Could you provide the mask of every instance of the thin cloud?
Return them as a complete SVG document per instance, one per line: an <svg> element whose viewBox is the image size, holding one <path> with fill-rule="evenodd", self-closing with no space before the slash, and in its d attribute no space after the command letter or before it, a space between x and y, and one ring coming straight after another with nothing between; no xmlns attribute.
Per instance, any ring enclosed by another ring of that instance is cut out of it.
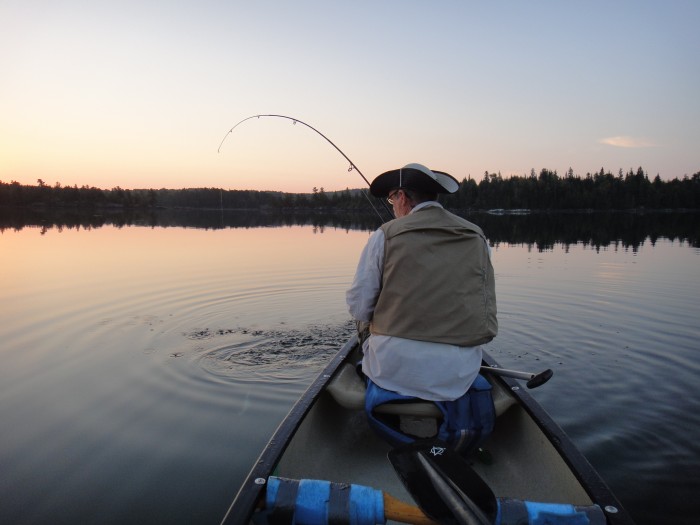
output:
<svg viewBox="0 0 700 525"><path fill-rule="evenodd" d="M647 148L657 146L654 142L645 138L626 136L617 136L600 139L600 143L616 147L629 148Z"/></svg>

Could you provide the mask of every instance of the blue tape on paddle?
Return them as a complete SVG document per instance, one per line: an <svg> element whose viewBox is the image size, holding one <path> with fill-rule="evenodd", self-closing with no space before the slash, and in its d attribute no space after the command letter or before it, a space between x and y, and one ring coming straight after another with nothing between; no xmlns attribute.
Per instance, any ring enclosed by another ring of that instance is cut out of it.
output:
<svg viewBox="0 0 700 525"><path fill-rule="evenodd" d="M266 507L269 516L285 517L286 523L275 519L275 525L372 525L385 522L383 498L382 492L362 485L334 483L321 480L293 480L272 476L268 479L266 499ZM290 495L294 495L293 504L289 499Z"/></svg>
<svg viewBox="0 0 700 525"><path fill-rule="evenodd" d="M520 525L524 524L533 525L606 525L606 519L602 510L598 505L584 506L577 506L569 504L542 503L503 498L498 498L498 516L495 522L500 525Z"/></svg>

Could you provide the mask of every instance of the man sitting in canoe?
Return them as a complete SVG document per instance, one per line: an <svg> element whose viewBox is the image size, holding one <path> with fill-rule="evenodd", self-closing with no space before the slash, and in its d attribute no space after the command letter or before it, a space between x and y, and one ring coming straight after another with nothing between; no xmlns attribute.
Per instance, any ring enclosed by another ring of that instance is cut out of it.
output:
<svg viewBox="0 0 700 525"><path fill-rule="evenodd" d="M469 407L457 408L460 403L469 405L468 391L477 378L482 359L481 346L497 335L495 284L488 243L481 229L472 223L445 210L436 200L439 193L455 193L459 187L457 180L445 173L431 170L420 164L409 165L380 174L369 187L373 196L388 199L396 217L372 233L361 255L353 282L346 295L349 312L359 324L369 324L369 335L363 342L362 371L368 379L368 398L380 391L378 400L368 400L368 414L372 420L372 406L389 400L416 398L438 402L445 415L468 411L449 423L458 434L472 416Z"/></svg>

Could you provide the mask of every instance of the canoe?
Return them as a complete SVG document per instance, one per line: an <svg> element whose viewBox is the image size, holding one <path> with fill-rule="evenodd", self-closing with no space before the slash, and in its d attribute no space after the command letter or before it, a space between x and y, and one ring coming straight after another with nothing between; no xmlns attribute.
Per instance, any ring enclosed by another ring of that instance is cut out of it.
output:
<svg viewBox="0 0 700 525"><path fill-rule="evenodd" d="M275 483L275 490L295 482L294 489L317 490L309 498L328 503L328 492L351 485L358 495L364 487L386 496L377 523L394 522L394 512L405 504L407 512L442 523L483 523L459 519L462 510L472 505L471 485L464 490L464 501L456 501L451 497L471 479L497 500L497 521L492 513L485 522L507 523L508 505L515 501L530 511L542 502L545 509L557 508L592 509L591 521L576 521L576 516L571 523L606 523L610 525L630 525L633 521L599 475L562 430L528 392L521 380L489 371L499 369L498 365L485 351L482 373L491 384L496 416L493 432L476 452L465 458L448 449L441 466L418 466L409 473L401 472L398 459L422 455L410 450L396 450L371 429L363 410L364 385L354 367L360 357L357 337L352 337L339 351L296 403L279 426L242 484L221 523L227 525L241 525L264 521L259 518L263 502ZM435 418L435 404L422 402L394 408L414 420ZM332 518L325 507L316 511L322 517L310 519L309 523L361 523L365 522ZM436 505L456 513L457 518L444 518ZM293 515L295 500L284 503L288 516ZM405 518L397 511L402 523L431 523ZM447 483L425 481L435 473ZM305 518L297 516L295 523L303 523ZM431 501L437 490L439 502Z"/></svg>

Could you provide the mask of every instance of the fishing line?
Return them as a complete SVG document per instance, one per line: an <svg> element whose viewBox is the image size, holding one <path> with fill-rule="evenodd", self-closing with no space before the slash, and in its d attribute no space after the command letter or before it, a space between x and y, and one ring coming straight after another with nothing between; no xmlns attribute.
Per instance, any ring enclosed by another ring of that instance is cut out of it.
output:
<svg viewBox="0 0 700 525"><path fill-rule="evenodd" d="M371 184L359 169L345 153L334 143L326 136L314 127L298 119L284 115L274 114L260 114L245 118L234 125L224 136L217 150L219 154L224 142L229 135L242 123L255 118L267 117L280 118L290 120L294 124L300 123L318 134L339 152L349 163L348 172L355 171L359 174L368 186ZM366 191L361 191L366 198L373 209L377 214L382 222L385 220L374 205ZM381 199L384 209L388 212L390 217L394 216L384 199Z"/></svg>

